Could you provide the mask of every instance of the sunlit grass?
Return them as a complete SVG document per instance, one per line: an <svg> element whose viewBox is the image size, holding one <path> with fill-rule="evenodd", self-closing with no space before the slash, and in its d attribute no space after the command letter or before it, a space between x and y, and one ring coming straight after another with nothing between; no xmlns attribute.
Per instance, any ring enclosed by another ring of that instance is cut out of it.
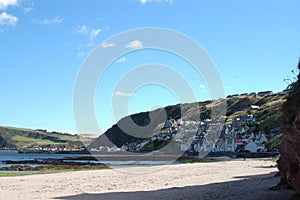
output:
<svg viewBox="0 0 300 200"><path fill-rule="evenodd" d="M39 171L43 173L53 173L64 172L79 171L96 170L101 170L110 169L112 168L107 165L84 165L80 166L55 166L45 167Z"/></svg>
<svg viewBox="0 0 300 200"><path fill-rule="evenodd" d="M0 177L9 177L22 176L29 175L27 174L14 173L8 172L9 173L1 172L0 172Z"/></svg>

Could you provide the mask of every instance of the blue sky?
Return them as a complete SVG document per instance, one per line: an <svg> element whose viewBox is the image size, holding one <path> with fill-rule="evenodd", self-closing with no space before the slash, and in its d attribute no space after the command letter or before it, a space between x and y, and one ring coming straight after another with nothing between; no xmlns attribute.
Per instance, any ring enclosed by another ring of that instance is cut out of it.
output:
<svg viewBox="0 0 300 200"><path fill-rule="evenodd" d="M1 93L0 104L0 125L34 128L44 128L50 130L72 130L76 129L73 116L72 99L75 81L81 66L91 51L108 38L127 30L144 27L160 27L175 30L192 38L204 48L216 65L222 78L226 95L238 93L272 90L276 92L282 91L287 85L282 79L293 76L291 70L295 69L300 53L300 39L299 12L300 2L296 0L281 1L277 0L247 0L243 1L233 0L224 1L218 0L187 0L83 0L70 1L64 0L45 0L41 1L25 0L0 0L0 50L1 54L0 71L0 89ZM179 103L179 99L167 88L154 84L141 87L133 93L126 91L114 91L115 86L120 78L134 67L140 65L153 62L167 65L181 74L192 87L198 100L205 100L210 98L206 83L201 76L194 71L192 66L170 53L150 50L132 52L123 56L112 64L99 84L95 97L95 112L101 128L107 129L119 119L111 113L111 101L114 96L129 96L128 112L131 113L149 110L155 107Z"/></svg>

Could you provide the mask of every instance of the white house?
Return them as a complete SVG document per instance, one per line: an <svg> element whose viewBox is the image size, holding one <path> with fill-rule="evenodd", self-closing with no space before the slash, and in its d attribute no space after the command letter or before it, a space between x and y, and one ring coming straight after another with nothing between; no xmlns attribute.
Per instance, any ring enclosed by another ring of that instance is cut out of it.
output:
<svg viewBox="0 0 300 200"><path fill-rule="evenodd" d="M251 110L255 110L259 109L259 106L255 105L251 105L250 108Z"/></svg>
<svg viewBox="0 0 300 200"><path fill-rule="evenodd" d="M259 140L260 145L261 144L268 141L268 140L265 135L266 134L262 134Z"/></svg>
<svg viewBox="0 0 300 200"><path fill-rule="evenodd" d="M244 149L249 151L252 152L257 152L257 148L258 148L257 144L251 140L245 147Z"/></svg>
<svg viewBox="0 0 300 200"><path fill-rule="evenodd" d="M187 151L188 150L190 146L188 144L182 143L180 148L182 152L183 151Z"/></svg>

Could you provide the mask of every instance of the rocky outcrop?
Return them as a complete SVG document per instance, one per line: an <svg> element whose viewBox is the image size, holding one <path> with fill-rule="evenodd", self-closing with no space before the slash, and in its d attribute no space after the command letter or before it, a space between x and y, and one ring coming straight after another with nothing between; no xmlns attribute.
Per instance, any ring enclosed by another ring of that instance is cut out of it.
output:
<svg viewBox="0 0 300 200"><path fill-rule="evenodd" d="M283 143L281 147L280 154L281 152L281 157L278 162L278 167L280 171L281 181L281 187L291 187L295 189L299 195L300 193L300 73L298 76L298 81L290 85L290 91L286 101L283 105L282 110L283 137ZM298 67L300 70L300 61Z"/></svg>

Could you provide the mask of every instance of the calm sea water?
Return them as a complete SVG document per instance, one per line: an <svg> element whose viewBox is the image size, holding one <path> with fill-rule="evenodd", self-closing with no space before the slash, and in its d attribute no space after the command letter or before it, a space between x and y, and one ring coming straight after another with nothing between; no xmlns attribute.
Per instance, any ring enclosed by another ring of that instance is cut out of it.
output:
<svg viewBox="0 0 300 200"><path fill-rule="evenodd" d="M50 158L51 159L61 159L67 157L72 157L72 158L76 157L91 156L90 154L29 154L31 153L25 154L20 154L16 151L0 151L0 167L7 166L12 166L10 165L6 165L1 161L8 160L16 161L25 160L46 159ZM169 162L167 161L133 161L129 160L125 161L115 161L117 160L112 161L108 160L109 161L104 160L98 161L88 161L76 160L72 160L72 162L89 162L102 163L110 165L154 165L169 164ZM29 165L32 166L37 166L35 165Z"/></svg>
<svg viewBox="0 0 300 200"><path fill-rule="evenodd" d="M66 154L29 154L20 154L16 151L0 151L0 167L6 166L10 166L10 165L3 164L2 161L7 160L18 161L25 160L44 159L52 158L53 159L60 159L66 157L71 157L84 156L89 156L87 155ZM32 166L36 166L34 165L29 165Z"/></svg>

